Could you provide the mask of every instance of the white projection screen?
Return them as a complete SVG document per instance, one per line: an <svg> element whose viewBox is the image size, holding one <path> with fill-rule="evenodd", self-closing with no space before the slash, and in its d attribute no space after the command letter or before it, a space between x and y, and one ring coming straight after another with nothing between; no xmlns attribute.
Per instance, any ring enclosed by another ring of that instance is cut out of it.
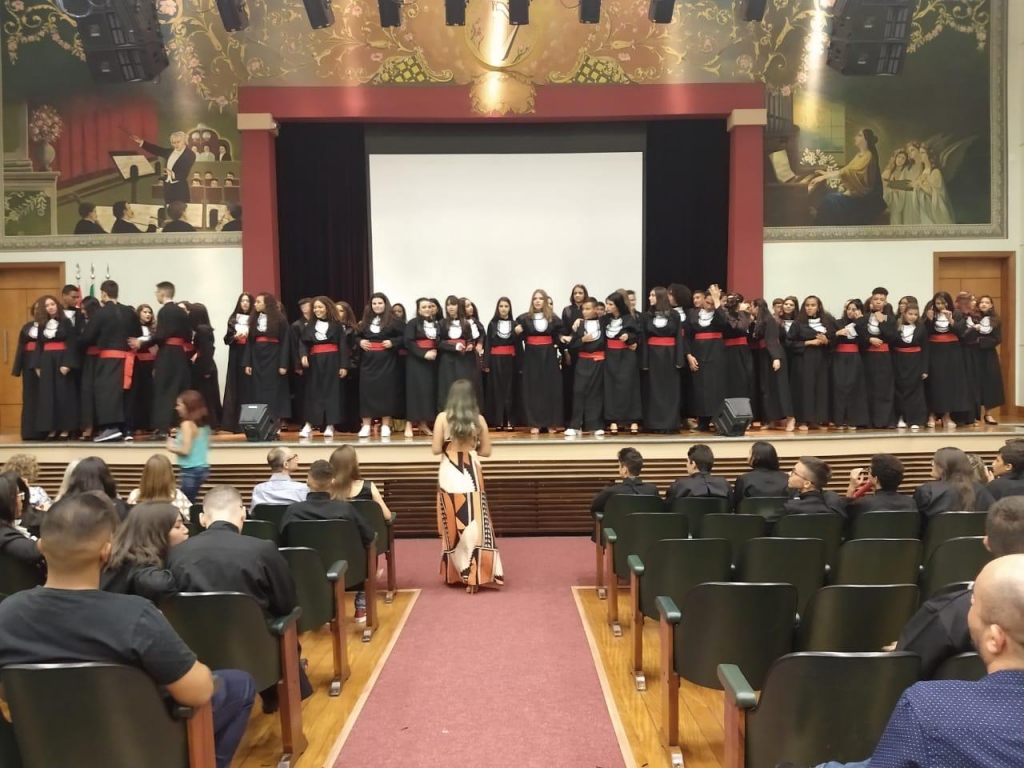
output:
<svg viewBox="0 0 1024 768"><path fill-rule="evenodd" d="M436 297L443 303L448 294L469 297L477 306L484 324L491 319L498 296L509 296L516 315L526 311L532 291L540 287L552 295L557 313L568 303L572 285L581 281L600 301L618 287L641 291L643 236L643 152L500 154L369 154L369 176L373 287L404 305L411 318L417 296Z"/></svg>

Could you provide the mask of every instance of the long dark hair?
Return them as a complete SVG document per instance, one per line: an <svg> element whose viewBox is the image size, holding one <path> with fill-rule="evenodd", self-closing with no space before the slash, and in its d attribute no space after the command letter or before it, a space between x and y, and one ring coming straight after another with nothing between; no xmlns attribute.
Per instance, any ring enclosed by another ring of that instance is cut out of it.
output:
<svg viewBox="0 0 1024 768"><path fill-rule="evenodd" d="M974 486L974 470L966 453L959 448L951 447L947 447L937 450L933 457L933 462L938 469L942 480L950 484L959 505L950 511L975 511L976 496Z"/></svg>
<svg viewBox="0 0 1024 768"><path fill-rule="evenodd" d="M652 315L658 312L670 312L672 308L669 302L667 289L662 286L655 286L652 290L655 295L655 304L647 310Z"/></svg>
<svg viewBox="0 0 1024 768"><path fill-rule="evenodd" d="M125 564L163 568L170 549L169 533L180 518L180 513L174 505L166 502L144 502L136 505L115 532L110 556L106 565L106 570L115 572Z"/></svg>
<svg viewBox="0 0 1024 768"><path fill-rule="evenodd" d="M311 299L310 307L312 322L316 322L317 320L314 310L314 306L318 302L322 303L327 311L327 316L325 319L330 322L332 321L336 323L340 321L338 314L337 308L334 301L328 297L323 295L317 295Z"/></svg>
<svg viewBox="0 0 1024 768"><path fill-rule="evenodd" d="M981 300L987 298L992 305L991 311L990 309L988 313L981 313L978 318L986 316L990 318L991 327L995 328L999 326L1000 322L1000 318L996 310L994 301L991 295L984 294L977 298L977 305L980 306Z"/></svg>
<svg viewBox="0 0 1024 768"><path fill-rule="evenodd" d="M233 326L237 314L250 314L252 311L254 303L254 296L247 292L242 292L238 297L234 308L228 320L229 327ZM249 301L249 309L247 312L242 310L241 304L243 297L247 297Z"/></svg>
<svg viewBox="0 0 1024 768"><path fill-rule="evenodd" d="M256 333L258 318L260 313L256 309L256 299L263 297L264 309L263 314L265 314L267 319L267 334L276 334L280 333L280 326L284 321L278 300L273 294L267 293L259 293L252 301L250 315L250 333Z"/></svg>
<svg viewBox="0 0 1024 768"><path fill-rule="evenodd" d="M800 310L801 304L797 296L793 295L788 295L783 300L783 308L780 313L780 320L795 320ZM789 301L793 304L794 308L792 315L793 316L787 317L784 308L785 301Z"/></svg>
<svg viewBox="0 0 1024 768"><path fill-rule="evenodd" d="M6 525L12 528L16 518L17 504L17 497L21 493L17 474L13 472L0 473L0 525Z"/></svg>
<svg viewBox="0 0 1024 768"><path fill-rule="evenodd" d="M391 304L387 296L381 292L374 292L366 303L362 319L359 325L359 331L364 332L368 329L376 315L372 308L373 299L379 298L384 301L384 309L380 316L382 328L392 321L393 316L391 310Z"/></svg>
<svg viewBox="0 0 1024 768"><path fill-rule="evenodd" d="M691 290L688 286L678 283L671 283L667 289L668 294L675 302L675 306L687 311L693 307L693 295Z"/></svg>
<svg viewBox="0 0 1024 768"><path fill-rule="evenodd" d="M764 333L767 322L776 322L770 308L765 299L761 298L757 298L752 301L752 306L754 310L754 322L753 337L756 339L764 338Z"/></svg>
<svg viewBox="0 0 1024 768"><path fill-rule="evenodd" d="M66 494L67 496L93 491L99 491L105 494L112 500L117 499L117 486L108 466L101 458L93 456L82 459L75 468L70 477Z"/></svg>
<svg viewBox="0 0 1024 768"><path fill-rule="evenodd" d="M154 328L156 323L156 314L150 304L142 303L136 309L136 313L140 320L140 324L150 329L151 333ZM141 321L141 314L144 309L149 309L151 318L148 324ZM232 323L234 319L232 318Z"/></svg>
<svg viewBox="0 0 1024 768"><path fill-rule="evenodd" d="M95 311L101 307L101 302L93 296L88 296L83 298L81 304L81 309L86 318L89 319L93 318Z"/></svg>
<svg viewBox="0 0 1024 768"><path fill-rule="evenodd" d="M47 294L40 297L37 301L35 307L34 318L39 325L43 326L51 319L46 310L45 305L48 299L53 300L57 309L57 313L53 318L59 321L64 317L60 300L55 296Z"/></svg>
<svg viewBox="0 0 1024 768"><path fill-rule="evenodd" d="M626 300L620 292L617 291L610 294L606 297L606 302L612 303L616 308L619 313L620 320L630 316L629 309L627 305Z"/></svg>
<svg viewBox="0 0 1024 768"><path fill-rule="evenodd" d="M199 391L192 389L181 392L178 396L186 410L186 414L183 419L194 422L197 427L207 426L209 422L209 411L203 395Z"/></svg>
<svg viewBox="0 0 1024 768"><path fill-rule="evenodd" d="M465 300L454 295L449 295L445 301L443 316L441 323L446 330L453 323L458 323L462 330L462 339L468 343L471 339L471 330L466 313ZM456 315L454 319L449 316L448 309L449 306L456 306Z"/></svg>
<svg viewBox="0 0 1024 768"><path fill-rule="evenodd" d="M813 299L817 301L818 307L818 312L816 316L823 324L827 326L834 321L828 313L819 297L815 295L808 295L800 305L799 309L796 316L796 321L806 325L810 319L806 312L806 305L809 300Z"/></svg>
<svg viewBox="0 0 1024 768"><path fill-rule="evenodd" d="M569 306L570 307L576 306L576 304L573 297L576 290L578 288L582 289L584 297L583 301L590 296L590 294L586 286L582 284L575 284L572 288L570 293ZM579 306L581 307L583 302L581 301Z"/></svg>
<svg viewBox="0 0 1024 768"><path fill-rule="evenodd" d="M209 314L206 306L201 303L192 303L190 309L189 314L189 318L193 331L198 331L202 326L206 326L212 330Z"/></svg>
<svg viewBox="0 0 1024 768"><path fill-rule="evenodd" d="M753 468L758 468L779 471L779 460L776 449L771 443L764 441L757 441L752 444L749 464Z"/></svg>
<svg viewBox="0 0 1024 768"><path fill-rule="evenodd" d="M337 310L337 305L341 305L344 309L345 315L344 319L339 316L339 321L348 328L352 328L353 324L357 324L356 316L351 304L342 300L334 302Z"/></svg>
<svg viewBox="0 0 1024 768"><path fill-rule="evenodd" d="M496 303L492 322L496 322L502 319L499 314L499 307L502 302L506 302L509 306L509 315L507 319L514 322L515 318L512 308L511 302L509 298L505 296L500 296Z"/></svg>

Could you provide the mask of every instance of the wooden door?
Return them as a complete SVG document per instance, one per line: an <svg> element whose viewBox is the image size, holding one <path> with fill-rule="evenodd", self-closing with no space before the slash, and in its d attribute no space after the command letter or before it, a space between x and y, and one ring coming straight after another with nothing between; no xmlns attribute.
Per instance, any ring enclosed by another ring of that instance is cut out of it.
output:
<svg viewBox="0 0 1024 768"><path fill-rule="evenodd" d="M60 290L64 283L64 263L38 263L34 264L0 264L0 351L3 369L0 373L0 434L19 434L20 426L22 395L21 379L10 376L21 328L29 319L32 303L45 294L53 294L59 298Z"/></svg>
<svg viewBox="0 0 1024 768"><path fill-rule="evenodd" d="M955 299L958 292L967 291L978 297L985 295L991 296L1001 320L1003 338L998 350L1001 365L1007 407L1014 410L1016 402L1015 369L1015 298L1015 251L986 252L935 252L934 257L934 291L947 291Z"/></svg>

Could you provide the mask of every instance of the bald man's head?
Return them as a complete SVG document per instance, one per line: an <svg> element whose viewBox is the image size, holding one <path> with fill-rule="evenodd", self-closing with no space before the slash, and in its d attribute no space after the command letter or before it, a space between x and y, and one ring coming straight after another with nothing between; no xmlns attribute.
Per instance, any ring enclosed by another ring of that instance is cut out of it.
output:
<svg viewBox="0 0 1024 768"><path fill-rule="evenodd" d="M983 569L975 583L969 618L969 623L972 639L989 672L1005 669L1024 669L1024 554L1014 554L995 559Z"/></svg>

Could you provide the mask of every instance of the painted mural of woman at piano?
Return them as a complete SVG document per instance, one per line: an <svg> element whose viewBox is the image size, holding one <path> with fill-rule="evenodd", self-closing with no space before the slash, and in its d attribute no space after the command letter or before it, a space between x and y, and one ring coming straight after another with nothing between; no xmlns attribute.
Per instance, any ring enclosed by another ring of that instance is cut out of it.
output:
<svg viewBox="0 0 1024 768"><path fill-rule="evenodd" d="M818 170L808 183L808 192L813 194L818 185L838 178L841 185L839 189L827 193L816 205L816 224L823 226L869 225L875 223L886 208L883 192L883 181L877 153L878 136L870 128L864 128L855 135L854 144L858 151L846 165L836 170Z"/></svg>

